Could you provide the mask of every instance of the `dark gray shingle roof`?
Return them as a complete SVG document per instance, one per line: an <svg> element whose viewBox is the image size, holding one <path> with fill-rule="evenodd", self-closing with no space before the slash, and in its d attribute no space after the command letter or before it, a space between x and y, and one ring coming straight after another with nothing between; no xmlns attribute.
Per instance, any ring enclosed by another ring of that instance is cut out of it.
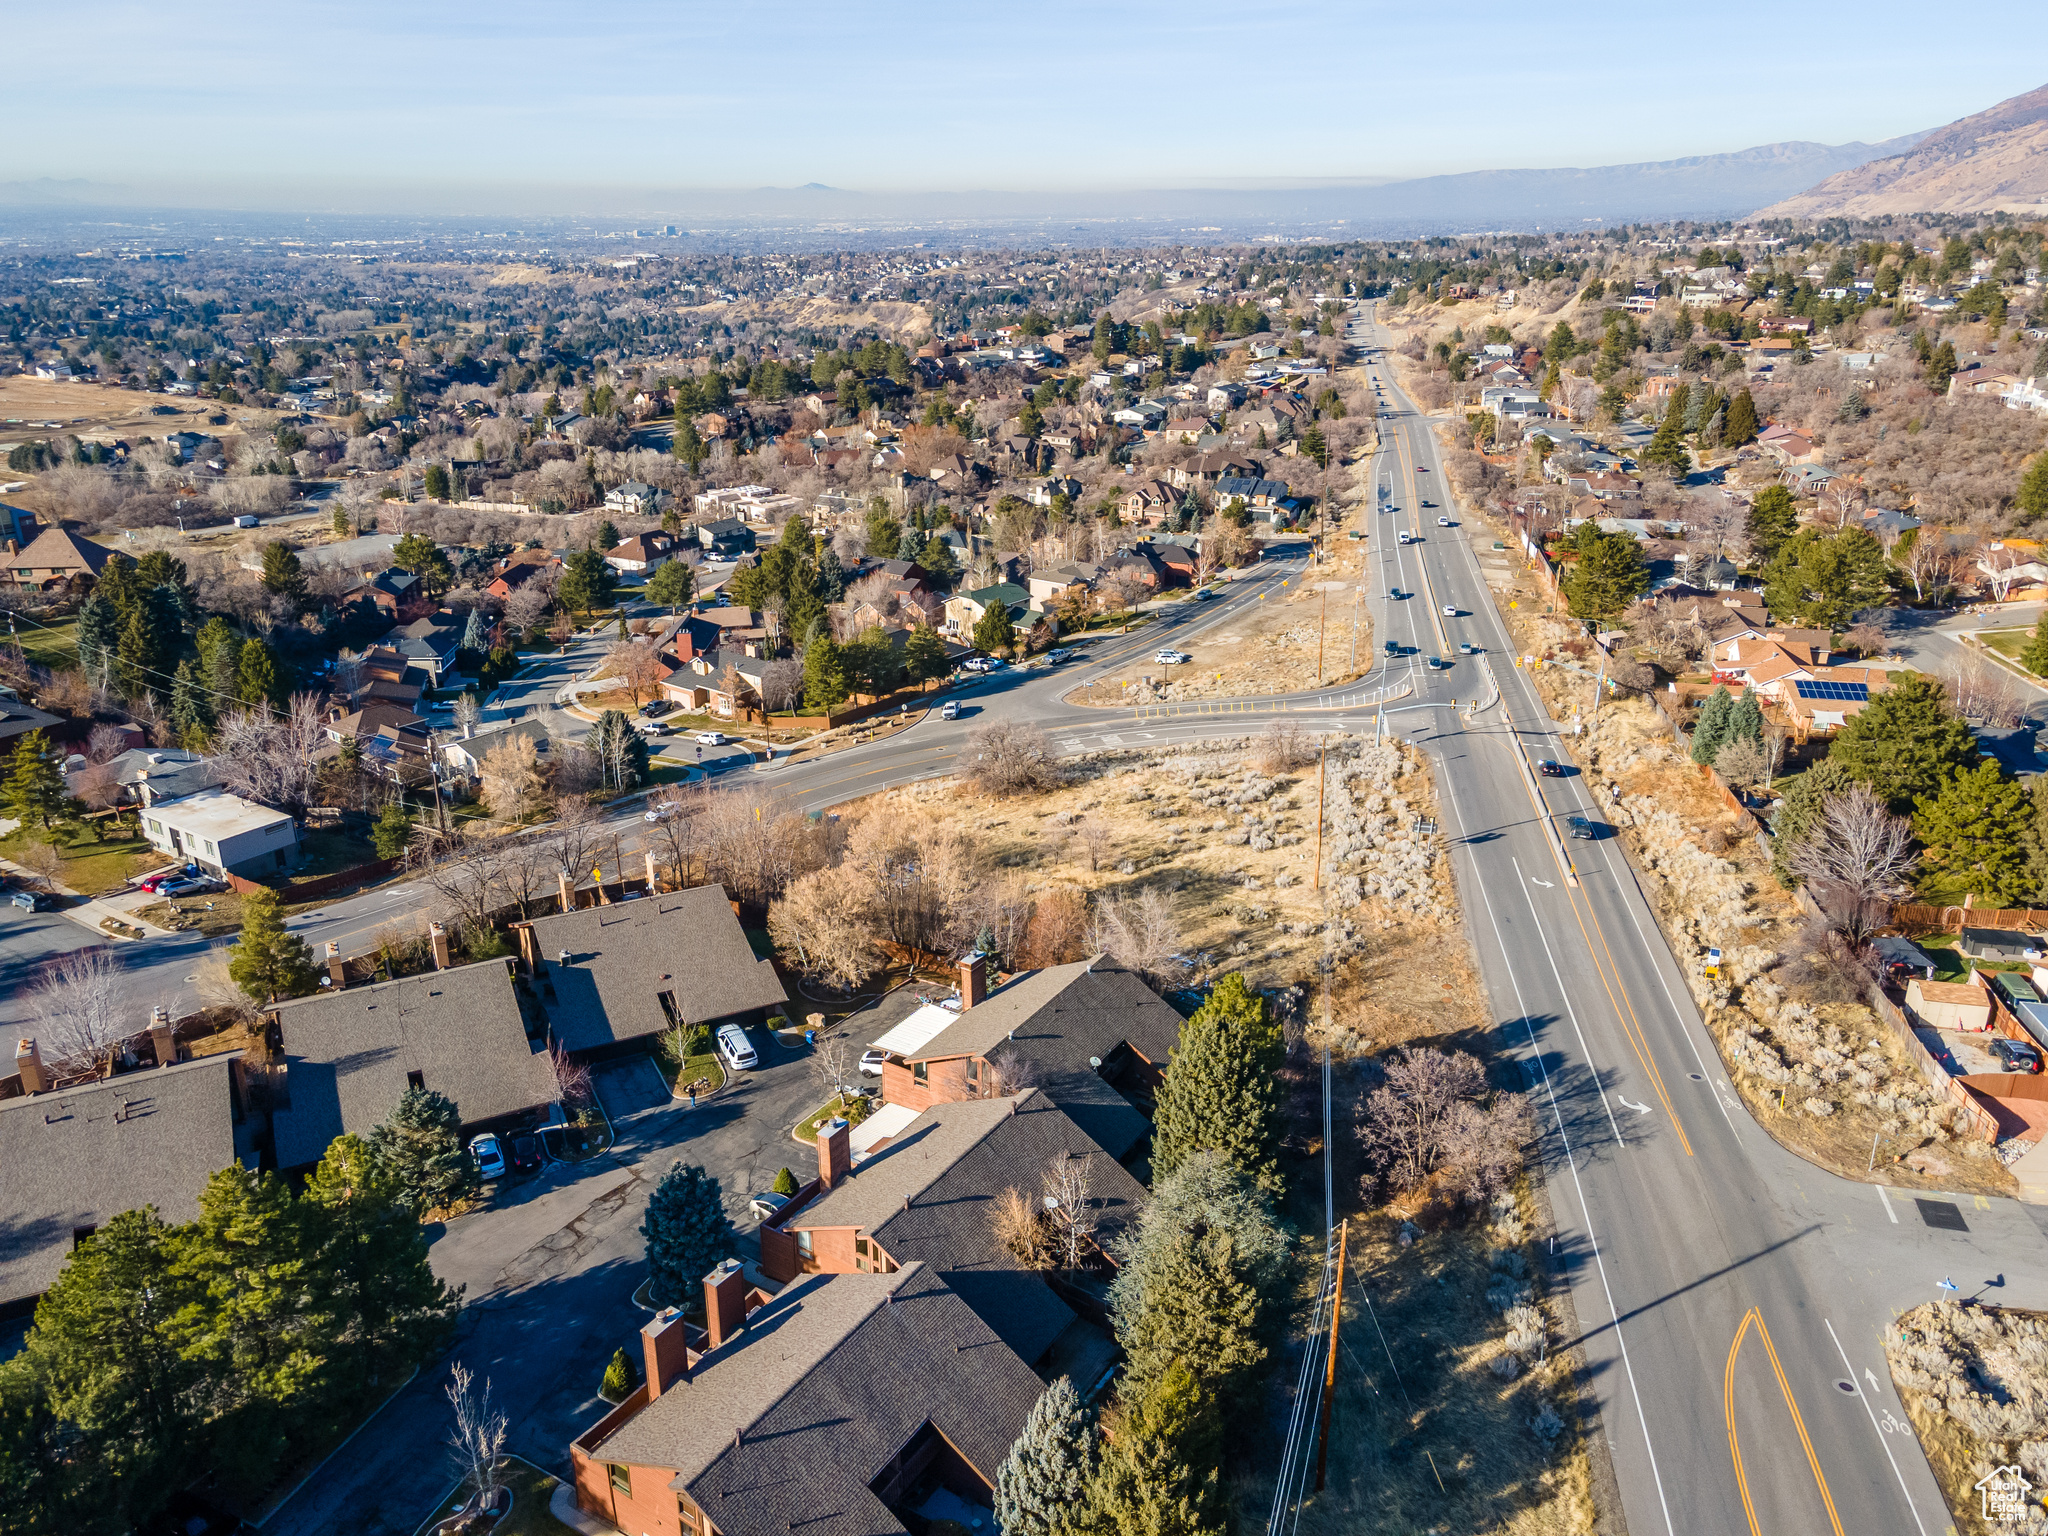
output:
<svg viewBox="0 0 2048 1536"><path fill-rule="evenodd" d="M1136 975L1100 958L1027 973L1005 984L926 1045L910 1060L933 1060L951 1056L991 1056L1013 1051L1039 1068L1044 1092L1112 1156L1121 1159L1149 1128L1144 1116L1102 1079L1090 1058L1106 1061L1125 1043L1148 1063L1163 1069L1180 1033L1182 1018Z"/></svg>
<svg viewBox="0 0 2048 1536"><path fill-rule="evenodd" d="M896 1262L928 1262L1025 1361L1034 1363L1074 1319L1074 1313L1035 1273L1024 1270L994 1238L988 1219L997 1197L1014 1186L1034 1200L1041 1198L1040 1173L1056 1158L1087 1155L1092 1161L1092 1192L1101 1223L1096 1240L1105 1244L1136 1218L1147 1198L1142 1186L1040 1091L1016 1097L934 1105L878 1152L859 1163L847 1181L809 1205L787 1224L792 1228L853 1227L876 1239Z"/></svg>
<svg viewBox="0 0 2048 1536"><path fill-rule="evenodd" d="M0 1304L36 1297L54 1283L82 1228L99 1226L122 1211L153 1205L166 1222L191 1220L207 1177L235 1161L229 1053L167 1068L137 1072L81 1087L0 1101Z"/></svg>
<svg viewBox="0 0 2048 1536"><path fill-rule="evenodd" d="M494 960L282 1004L279 1013L291 1106L274 1114L277 1163L286 1169L317 1161L338 1134L366 1135L389 1115L408 1086L408 1073L419 1072L423 1086L451 1098L469 1124L548 1104L559 1096L546 1054L529 1041L506 961Z"/></svg>
<svg viewBox="0 0 2048 1536"><path fill-rule="evenodd" d="M927 1421L991 1482L1044 1387L1038 1378L926 1265L910 1265L895 1274L812 1277L792 1285L752 1315L745 1330L594 1449L595 1459L669 1469L725 1536L864 1536L901 1531L904 1525L870 1490L871 1481Z"/></svg>
<svg viewBox="0 0 2048 1536"><path fill-rule="evenodd" d="M533 920L531 927L556 997L548 1012L557 1038L572 1051L648 1035L670 1027L658 994L671 991L684 1020L691 1024L711 1022L786 1003L787 997L771 961L757 959L722 887L704 886L644 899L590 907ZM567 966L557 961L564 949L571 955Z"/></svg>

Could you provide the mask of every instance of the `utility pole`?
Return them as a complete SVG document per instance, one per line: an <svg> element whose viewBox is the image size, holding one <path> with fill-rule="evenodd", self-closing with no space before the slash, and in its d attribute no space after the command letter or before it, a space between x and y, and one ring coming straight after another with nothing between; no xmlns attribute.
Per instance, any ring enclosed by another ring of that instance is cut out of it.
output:
<svg viewBox="0 0 2048 1536"><path fill-rule="evenodd" d="M1320 687L1323 677L1324 643L1326 629L1327 607L1327 583L1318 583L1322 587L1319 614L1318 650L1318 661L1316 673L1317 686Z"/></svg>
<svg viewBox="0 0 2048 1536"><path fill-rule="evenodd" d="M1314 857L1313 862L1314 868L1313 889L1320 890L1320 852L1324 815L1324 790L1327 747L1327 737L1319 747L1318 778L1318 808Z"/></svg>
<svg viewBox="0 0 2048 1536"><path fill-rule="evenodd" d="M1339 1331L1348 1242L1348 1218L1340 1226L1340 1240L1334 1296L1330 1324L1330 1337L1322 1402L1316 1473L1315 1490L1319 1493L1325 1489L1328 1445L1333 1416Z"/></svg>

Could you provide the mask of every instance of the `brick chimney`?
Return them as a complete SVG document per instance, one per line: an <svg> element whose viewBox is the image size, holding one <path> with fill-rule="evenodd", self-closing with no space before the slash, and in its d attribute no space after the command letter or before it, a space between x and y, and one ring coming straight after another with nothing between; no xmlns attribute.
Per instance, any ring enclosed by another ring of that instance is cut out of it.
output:
<svg viewBox="0 0 2048 1536"><path fill-rule="evenodd" d="M444 970L450 968L452 962L448 936L444 925L439 922L433 922L428 926L434 964L437 969Z"/></svg>
<svg viewBox="0 0 2048 1536"><path fill-rule="evenodd" d="M135 787L137 797L141 807L146 809L152 805L150 788L148 782L150 772L146 769L140 769L137 773Z"/></svg>
<svg viewBox="0 0 2048 1536"><path fill-rule="evenodd" d="M173 1026L167 1009L159 1005L152 1010L149 1033L157 1064L162 1068L177 1063L177 1053Z"/></svg>
<svg viewBox="0 0 2048 1536"><path fill-rule="evenodd" d="M816 1139L819 1183L827 1191L836 1187L850 1175L850 1124L843 1118L834 1118L820 1126Z"/></svg>
<svg viewBox="0 0 2048 1536"><path fill-rule="evenodd" d="M744 1326L746 1284L742 1267L738 1259L726 1259L704 1277L708 1347L715 1350Z"/></svg>
<svg viewBox="0 0 2048 1536"><path fill-rule="evenodd" d="M959 989L963 1011L976 1006L987 997L987 963L985 955L977 952L961 958L959 962Z"/></svg>
<svg viewBox="0 0 2048 1536"><path fill-rule="evenodd" d="M651 846L646 852L645 878L649 895L652 896L658 893L656 857Z"/></svg>
<svg viewBox="0 0 2048 1536"><path fill-rule="evenodd" d="M32 1037L24 1037L18 1040L15 1056L16 1070L20 1076L24 1095L47 1091L51 1086L50 1078L44 1066L37 1041Z"/></svg>
<svg viewBox="0 0 2048 1536"><path fill-rule="evenodd" d="M570 875L566 868L558 868L558 878L559 910L563 912L575 910L575 897Z"/></svg>
<svg viewBox="0 0 2048 1536"><path fill-rule="evenodd" d="M680 1310L672 1307L664 1310L642 1327L644 1373L650 1402L659 1397L666 1388L686 1379L688 1375L687 1328Z"/></svg>
<svg viewBox="0 0 2048 1536"><path fill-rule="evenodd" d="M346 975L338 941L328 940L324 944L325 959L331 984L337 991L346 987Z"/></svg>

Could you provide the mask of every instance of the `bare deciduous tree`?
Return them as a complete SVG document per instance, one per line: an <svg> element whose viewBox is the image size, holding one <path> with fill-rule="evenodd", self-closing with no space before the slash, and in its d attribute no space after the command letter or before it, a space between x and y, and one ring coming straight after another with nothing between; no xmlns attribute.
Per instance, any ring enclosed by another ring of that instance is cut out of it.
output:
<svg viewBox="0 0 2048 1536"><path fill-rule="evenodd" d="M513 736L486 752L482 766L482 796L496 818L507 824L520 822L538 806L543 788L535 741L521 733Z"/></svg>
<svg viewBox="0 0 2048 1536"><path fill-rule="evenodd" d="M282 717L264 711L234 711L221 720L213 762L223 776L224 787L245 799L272 805L301 816L317 784L318 770L315 753L327 738L317 696L298 692Z"/></svg>
<svg viewBox="0 0 2048 1536"><path fill-rule="evenodd" d="M545 616L550 605L549 593L535 581L529 580L513 591L505 601L503 616L505 622L518 637L523 637Z"/></svg>
<svg viewBox="0 0 2048 1536"><path fill-rule="evenodd" d="M1089 931L1089 947L1143 977L1154 989L1162 992L1179 981L1188 970L1181 927L1170 896L1157 886L1147 886L1131 896L1106 895L1099 899Z"/></svg>
<svg viewBox="0 0 2048 1536"><path fill-rule="evenodd" d="M1387 1080L1368 1095L1361 1112L1361 1134L1382 1176L1399 1189L1410 1189L1439 1173L1459 1193L1471 1198L1500 1189L1518 1166L1531 1129L1527 1110L1518 1095L1501 1093L1482 1103L1489 1090L1483 1068L1469 1053L1410 1047L1386 1066Z"/></svg>
<svg viewBox="0 0 2048 1536"><path fill-rule="evenodd" d="M22 845L18 861L29 873L42 889L52 889L62 868L61 856L52 844L41 838L30 838Z"/></svg>
<svg viewBox="0 0 2048 1536"><path fill-rule="evenodd" d="M453 906L461 921L479 933L490 930L490 914L498 905L502 884L496 852L488 843L457 840L452 837L414 846L422 881Z"/></svg>
<svg viewBox="0 0 2048 1536"><path fill-rule="evenodd" d="M114 1055L123 1039L137 1031L122 1014L117 982L120 967L106 946L97 945L66 952L50 962L29 993L29 1007L37 1037L51 1060L81 1070L98 1068Z"/></svg>
<svg viewBox="0 0 2048 1536"><path fill-rule="evenodd" d="M1256 763L1262 773L1273 776L1316 762L1318 745L1297 722L1290 720L1274 721L1260 738L1256 750Z"/></svg>
<svg viewBox="0 0 2048 1536"><path fill-rule="evenodd" d="M989 1207L988 1216L991 1232L1000 1246L1010 1253L1026 1270L1042 1270L1050 1267L1052 1262L1045 1224L1041 1216L1040 1207L1020 1190L1012 1186L999 1193Z"/></svg>
<svg viewBox="0 0 2048 1536"><path fill-rule="evenodd" d="M1074 839L1087 856L1090 872L1098 872L1102 860L1113 844L1113 834L1106 824L1094 818L1084 817L1072 824L1071 830Z"/></svg>
<svg viewBox="0 0 2048 1536"><path fill-rule="evenodd" d="M1952 707L1959 716L1995 728L2007 728L2018 724L2025 711L2027 701L2017 681L1997 665L1979 656L1964 655L1945 665L1940 675Z"/></svg>
<svg viewBox="0 0 2048 1536"><path fill-rule="evenodd" d="M1859 943L1885 922L1890 902L1911 892L1910 878L1919 861L1908 820L1892 815L1864 784L1855 784L1847 793L1826 797L1817 826L1793 850L1786 862L1792 871L1811 886L1833 925Z"/></svg>
<svg viewBox="0 0 2048 1536"><path fill-rule="evenodd" d="M1767 775L1766 747L1755 738L1741 737L1724 745L1715 757L1713 765L1715 771L1731 785L1741 788L1753 787L1763 782Z"/></svg>
<svg viewBox="0 0 2048 1536"><path fill-rule="evenodd" d="M1085 901L1078 892L1068 889L1057 889L1042 896L1033 904L1021 943L1013 957L1018 969L1034 969L1071 962L1085 957L1088 915Z"/></svg>
<svg viewBox="0 0 2048 1536"><path fill-rule="evenodd" d="M874 968L883 931L865 875L848 864L836 868L811 872L796 880L769 909L768 927L778 946L797 955L799 966L805 973L834 984L851 988Z"/></svg>
<svg viewBox="0 0 2048 1536"><path fill-rule="evenodd" d="M786 657L769 663L762 673L762 699L765 708L771 711L784 711L792 709L802 696L803 684L803 670L801 664Z"/></svg>
<svg viewBox="0 0 2048 1536"><path fill-rule="evenodd" d="M817 1086L830 1096L842 1095L857 1076L859 1051L854 1041L842 1031L820 1036L811 1048L810 1071Z"/></svg>
<svg viewBox="0 0 2048 1536"><path fill-rule="evenodd" d="M591 1103L594 1093L590 1069L556 1041L549 1047L549 1065L563 1104L573 1109Z"/></svg>
<svg viewBox="0 0 2048 1536"><path fill-rule="evenodd" d="M92 764L104 764L124 750L126 738L124 733L114 726L104 723L95 723L88 734L86 755Z"/></svg>
<svg viewBox="0 0 2048 1536"><path fill-rule="evenodd" d="M509 1429L508 1417L493 1406L489 1380L477 1391L471 1371L457 1362L445 1392L454 1414L454 1425L448 1438L464 1485L470 1488L479 1506L490 1506L501 1484L500 1464Z"/></svg>
<svg viewBox="0 0 2048 1536"><path fill-rule="evenodd" d="M1051 739L1041 728L1025 722L997 721L974 732L969 745L975 755L966 777L977 790L997 796L1049 790L1064 781Z"/></svg>
<svg viewBox="0 0 2048 1536"><path fill-rule="evenodd" d="M658 695L666 670L652 645L637 640L621 640L608 649L603 669L605 674L617 680L630 694L635 705L640 705Z"/></svg>
<svg viewBox="0 0 2048 1536"><path fill-rule="evenodd" d="M1053 1157L1041 1174L1046 1224L1051 1228L1054 1249L1061 1266L1069 1271L1079 1268L1101 1217L1092 1195L1093 1177L1092 1155L1060 1155Z"/></svg>
<svg viewBox="0 0 2048 1536"><path fill-rule="evenodd" d="M1929 523L1916 530L1912 544L1900 564L1914 584L1916 600L1925 601L1940 594L1957 581L1963 559L1952 549L1950 536L1946 530Z"/></svg>

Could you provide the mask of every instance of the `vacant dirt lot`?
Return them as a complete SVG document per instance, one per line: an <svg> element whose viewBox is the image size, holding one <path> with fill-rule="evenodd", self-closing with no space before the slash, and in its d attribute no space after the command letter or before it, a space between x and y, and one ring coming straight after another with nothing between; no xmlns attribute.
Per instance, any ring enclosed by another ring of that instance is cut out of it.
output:
<svg viewBox="0 0 2048 1536"><path fill-rule="evenodd" d="M220 435L245 421L266 425L272 413L190 397L175 397L86 383L41 381L26 375L0 376L0 444L11 445L63 433L98 439L156 437L185 429ZM215 413L229 416L229 428L209 426L206 419ZM152 414L155 408L166 408L170 414Z"/></svg>

